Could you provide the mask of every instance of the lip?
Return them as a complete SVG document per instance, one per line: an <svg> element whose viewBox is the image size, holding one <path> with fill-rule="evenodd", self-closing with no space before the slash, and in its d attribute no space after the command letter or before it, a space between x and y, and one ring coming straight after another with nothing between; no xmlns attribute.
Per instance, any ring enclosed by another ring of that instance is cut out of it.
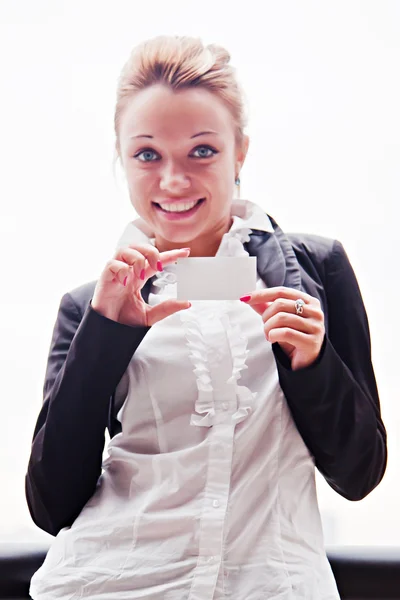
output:
<svg viewBox="0 0 400 600"><path fill-rule="evenodd" d="M153 203L154 209L160 217L168 221L177 221L188 220L197 213L206 202L205 198L197 199L191 201L201 201L188 211L180 213L179 212L171 213L162 210L162 208L155 203ZM164 204L178 203L183 202L181 203L191 202L188 200L179 200L181 201L173 200L175 201L161 202Z"/></svg>

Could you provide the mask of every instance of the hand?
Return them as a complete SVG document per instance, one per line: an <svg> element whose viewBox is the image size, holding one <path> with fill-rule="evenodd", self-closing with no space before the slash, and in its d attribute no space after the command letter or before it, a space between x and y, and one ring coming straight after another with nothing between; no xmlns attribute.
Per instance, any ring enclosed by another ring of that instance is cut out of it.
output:
<svg viewBox="0 0 400 600"><path fill-rule="evenodd" d="M180 310L190 308L190 302L169 299L153 307L145 303L140 292L147 280L158 271L162 271L162 266L175 262L179 258L187 258L190 253L190 248L161 252L149 244L129 246L118 251L114 257L106 265L97 283L91 304L93 309L109 319L131 326L139 325L150 326Z"/></svg>
<svg viewBox="0 0 400 600"><path fill-rule="evenodd" d="M276 287L256 291L249 296L243 297L242 301L248 303L256 312L262 316L266 338L272 343L277 342L290 360L292 369L297 370L311 365L319 357L325 334L324 317L319 300L307 294L294 289L283 287ZM296 299L302 299L305 303L302 315L296 315L295 304Z"/></svg>

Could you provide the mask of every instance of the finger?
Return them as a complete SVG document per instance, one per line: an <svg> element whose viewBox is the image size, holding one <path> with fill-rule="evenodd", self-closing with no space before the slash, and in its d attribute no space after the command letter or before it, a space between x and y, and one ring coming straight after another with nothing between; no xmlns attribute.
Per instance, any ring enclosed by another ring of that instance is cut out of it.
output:
<svg viewBox="0 0 400 600"><path fill-rule="evenodd" d="M249 305L255 312L262 316L263 316L268 307L273 303L267 302L269 303L265 303L253 304L255 305L249 304Z"/></svg>
<svg viewBox="0 0 400 600"><path fill-rule="evenodd" d="M147 314L147 324L150 326L165 318L174 314L179 311L190 308L191 305L190 302L184 301L180 301L173 299L169 299L155 306L148 309Z"/></svg>
<svg viewBox="0 0 400 600"><path fill-rule="evenodd" d="M125 248L121 248L118 252L116 258L123 252L129 249L140 254L147 259L148 262L153 268L155 272L158 269L157 265L160 260L160 253L158 249L154 246L150 244L133 244L128 246Z"/></svg>
<svg viewBox="0 0 400 600"><path fill-rule="evenodd" d="M269 304L262 314L262 317L265 322L274 315L280 313L285 313L297 315L296 310L295 301L282 298L280 298ZM306 304L303 308L303 312L300 318L305 319L314 319L317 321L323 321L323 314L319 306L315 304ZM254 305L261 309L263 305Z"/></svg>
<svg viewBox="0 0 400 600"><path fill-rule="evenodd" d="M269 341L272 343L287 343L297 348L303 347L308 345L310 341L310 336L303 332L297 331L288 327L279 328L271 329L268 335Z"/></svg>
<svg viewBox="0 0 400 600"><path fill-rule="evenodd" d="M302 299L306 303L315 303L317 300L308 294L299 290L282 286L270 288L255 291L248 295L249 296L242 297L242 300L251 306L273 302L279 298L283 298L296 301L298 299Z"/></svg>
<svg viewBox="0 0 400 600"><path fill-rule="evenodd" d="M264 330L268 340L271 330L275 329L288 328L310 335L316 334L320 331L319 326L314 320L308 319L285 312L281 312L274 315L264 322Z"/></svg>
<svg viewBox="0 0 400 600"><path fill-rule="evenodd" d="M135 277L140 278L142 271L144 271L147 265L146 259L144 255L137 250L132 248L127 247L120 250L117 256L117 259L125 262L132 267Z"/></svg>
<svg viewBox="0 0 400 600"><path fill-rule="evenodd" d="M171 264L180 258L187 258L190 253L190 248L183 248L174 250L162 252L160 254L160 260L163 265Z"/></svg>
<svg viewBox="0 0 400 600"><path fill-rule="evenodd" d="M147 259L148 263L153 269L155 271L159 270L158 266L160 261L160 253L158 249L154 246L149 244L141 245L136 247L143 255Z"/></svg>
<svg viewBox="0 0 400 600"><path fill-rule="evenodd" d="M117 281L123 285L126 285L126 280L130 273L130 266L125 262L113 259L111 259L107 264L100 278L104 283L115 281Z"/></svg>
<svg viewBox="0 0 400 600"><path fill-rule="evenodd" d="M180 258L187 258L190 253L190 248L171 251L167 251L160 254L160 260L157 264L157 268L155 270L152 265L148 265L145 269L144 278L146 280L153 276L155 273L163 270L163 266L174 263Z"/></svg>

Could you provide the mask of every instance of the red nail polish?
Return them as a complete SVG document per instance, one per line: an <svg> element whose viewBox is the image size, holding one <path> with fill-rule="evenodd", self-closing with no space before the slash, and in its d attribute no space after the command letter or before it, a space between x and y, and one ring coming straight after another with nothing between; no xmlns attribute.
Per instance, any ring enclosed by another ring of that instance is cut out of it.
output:
<svg viewBox="0 0 400 600"><path fill-rule="evenodd" d="M161 261L158 261L157 263L157 267L158 271L162 272L163 270L162 264Z"/></svg>
<svg viewBox="0 0 400 600"><path fill-rule="evenodd" d="M239 299L243 302L247 302L251 299L251 295L247 295L242 297Z"/></svg>
<svg viewBox="0 0 400 600"><path fill-rule="evenodd" d="M126 288L127 278L128 278L127 275L124 279L123 284Z"/></svg>
<svg viewBox="0 0 400 600"><path fill-rule="evenodd" d="M142 269L140 275L140 279L143 281L145 278L145 271L146 270Z"/></svg>

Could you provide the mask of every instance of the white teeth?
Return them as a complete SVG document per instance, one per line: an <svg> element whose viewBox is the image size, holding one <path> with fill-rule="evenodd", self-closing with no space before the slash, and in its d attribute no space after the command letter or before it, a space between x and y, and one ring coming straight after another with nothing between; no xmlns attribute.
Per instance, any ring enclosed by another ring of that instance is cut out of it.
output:
<svg viewBox="0 0 400 600"><path fill-rule="evenodd" d="M199 201L193 201L195 202L185 203L178 203L160 204L161 208L166 211L169 212L184 212L189 210L193 208L198 202Z"/></svg>

